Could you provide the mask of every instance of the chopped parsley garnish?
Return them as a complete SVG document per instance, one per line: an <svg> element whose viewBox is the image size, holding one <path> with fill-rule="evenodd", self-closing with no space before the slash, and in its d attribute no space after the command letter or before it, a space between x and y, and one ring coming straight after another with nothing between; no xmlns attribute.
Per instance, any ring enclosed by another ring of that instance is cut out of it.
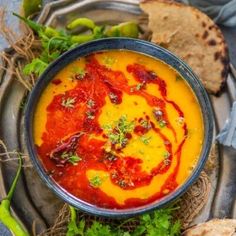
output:
<svg viewBox="0 0 236 236"><path fill-rule="evenodd" d="M126 181L124 180L120 180L119 179L118 184L121 188L125 188L127 185Z"/></svg>
<svg viewBox="0 0 236 236"><path fill-rule="evenodd" d="M112 57L106 56L105 56L103 60L103 63L107 66L109 67L113 65L113 64L118 60Z"/></svg>
<svg viewBox="0 0 236 236"><path fill-rule="evenodd" d="M131 87L130 90L130 92L139 91L140 90L144 87L145 83L138 83L135 87Z"/></svg>
<svg viewBox="0 0 236 236"><path fill-rule="evenodd" d="M118 121L118 125L117 123L116 128L120 130L123 133L128 133L133 131L134 127L134 123L133 121L129 122L127 119L127 116L126 115L122 115Z"/></svg>
<svg viewBox="0 0 236 236"><path fill-rule="evenodd" d="M167 159L163 159L165 160L163 161L166 166L170 165L171 162L170 159L166 158Z"/></svg>
<svg viewBox="0 0 236 236"><path fill-rule="evenodd" d="M71 164L76 165L77 165L78 162L82 160L81 159L78 155L72 155L71 157L70 155L69 161Z"/></svg>
<svg viewBox="0 0 236 236"><path fill-rule="evenodd" d="M147 120L142 120L140 123L142 127L146 128L147 129L151 128L151 127Z"/></svg>
<svg viewBox="0 0 236 236"><path fill-rule="evenodd" d="M144 81L143 83L139 83L136 85L136 89L137 91L143 88L145 84Z"/></svg>
<svg viewBox="0 0 236 236"><path fill-rule="evenodd" d="M132 132L134 128L134 123L132 120L131 122L127 120L127 116L126 115L122 115L118 121L114 122L114 124L112 125L105 125L103 128L105 132L112 144L117 144L121 147L123 147L127 144L128 140L126 137L126 134Z"/></svg>
<svg viewBox="0 0 236 236"><path fill-rule="evenodd" d="M93 187L98 188L100 185L101 187L102 182L102 179L97 175L96 175L90 179L89 180L90 185Z"/></svg>
<svg viewBox="0 0 236 236"><path fill-rule="evenodd" d="M158 123L161 128L164 128L166 125L166 121L164 120L160 120Z"/></svg>
<svg viewBox="0 0 236 236"><path fill-rule="evenodd" d="M141 136L140 138L142 142L146 145L148 145L150 143L151 139L151 137Z"/></svg>
<svg viewBox="0 0 236 236"><path fill-rule="evenodd" d="M94 119L95 117L94 113L91 111L87 111L86 114L88 119Z"/></svg>
<svg viewBox="0 0 236 236"><path fill-rule="evenodd" d="M73 165L77 165L80 160L81 162L82 158L77 155L77 154L69 152L63 152L61 156L62 159L67 159L68 161L69 162Z"/></svg>
<svg viewBox="0 0 236 236"><path fill-rule="evenodd" d="M77 67L73 67L72 71L73 69L73 73L75 73L75 79L81 80L82 79L83 79L86 73L86 72L83 68Z"/></svg>
<svg viewBox="0 0 236 236"><path fill-rule="evenodd" d="M61 105L64 107L69 108L73 108L76 100L74 99L76 98L69 98L71 97L65 99L64 97L62 100Z"/></svg>
<svg viewBox="0 0 236 236"><path fill-rule="evenodd" d="M166 166L170 165L171 162L169 158L170 157L170 153L167 151L165 151L163 155L164 159L164 161L163 161Z"/></svg>
<svg viewBox="0 0 236 236"><path fill-rule="evenodd" d="M185 120L184 117L178 117L176 120L178 124L182 125L183 124Z"/></svg>
<svg viewBox="0 0 236 236"><path fill-rule="evenodd" d="M116 95L113 93L109 93L109 97L112 99L117 99L117 95Z"/></svg>
<svg viewBox="0 0 236 236"><path fill-rule="evenodd" d="M163 155L165 159L170 157L170 154L167 150Z"/></svg>
<svg viewBox="0 0 236 236"><path fill-rule="evenodd" d="M94 107L95 103L95 101L91 99L90 98L87 102L87 107L90 108Z"/></svg>

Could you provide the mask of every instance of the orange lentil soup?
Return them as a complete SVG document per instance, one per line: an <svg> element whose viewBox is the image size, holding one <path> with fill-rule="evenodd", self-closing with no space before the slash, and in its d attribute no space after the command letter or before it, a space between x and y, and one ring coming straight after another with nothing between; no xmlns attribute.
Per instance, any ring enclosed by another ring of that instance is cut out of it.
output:
<svg viewBox="0 0 236 236"><path fill-rule="evenodd" d="M34 140L38 154L45 168L55 181L67 191L73 195L87 202L101 207L113 209L122 209L140 206L162 198L169 194L186 181L198 161L202 146L203 138L203 123L200 106L193 92L189 86L175 70L160 61L142 54L124 50L122 51L115 50L96 53L76 60L60 71L45 89L39 101L34 118Z"/></svg>

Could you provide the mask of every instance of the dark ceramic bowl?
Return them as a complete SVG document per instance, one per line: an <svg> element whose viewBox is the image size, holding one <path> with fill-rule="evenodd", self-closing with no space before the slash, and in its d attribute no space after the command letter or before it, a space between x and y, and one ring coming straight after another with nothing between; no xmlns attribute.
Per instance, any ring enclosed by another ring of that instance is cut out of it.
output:
<svg viewBox="0 0 236 236"><path fill-rule="evenodd" d="M30 157L37 171L42 179L53 192L66 202L73 206L86 212L98 215L110 217L123 217L132 216L146 212L147 212L156 208L160 208L181 196L198 177L207 159L212 143L214 122L211 104L207 94L203 86L189 67L180 59L165 49L151 43L142 40L123 38L110 38L90 42L77 47L65 53L48 67L38 80L36 85L30 95L27 106L25 120L26 141ZM197 164L189 178L173 192L159 200L143 206L129 209L123 209L119 210L107 209L95 206L79 199L70 194L62 188L48 175L39 158L36 151L33 139L32 125L36 106L43 91L53 77L63 68L68 64L76 59L98 51L111 50L114 49L125 49L145 54L161 60L172 67L179 72L191 87L195 94L201 107L204 123L204 137L201 154Z"/></svg>

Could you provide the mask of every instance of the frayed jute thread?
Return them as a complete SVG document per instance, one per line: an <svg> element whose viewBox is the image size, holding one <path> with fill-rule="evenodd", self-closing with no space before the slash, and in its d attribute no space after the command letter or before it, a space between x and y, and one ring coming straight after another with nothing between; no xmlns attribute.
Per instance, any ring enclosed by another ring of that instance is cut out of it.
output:
<svg viewBox="0 0 236 236"><path fill-rule="evenodd" d="M10 50L6 50L0 53L0 56L3 63L0 65L0 69L7 71L11 75L15 77L29 92L34 85L37 78L33 75L25 76L22 71L25 64L29 63L40 53L41 49L41 45L40 41L36 39L33 32L30 28L25 25L22 27L24 32L23 36L18 35L6 25L5 18L6 11L2 8L0 8L0 33L5 40L9 43L10 47L12 48L13 54L17 55L17 60L13 57L11 52L7 52ZM6 66L3 65L6 64Z"/></svg>
<svg viewBox="0 0 236 236"><path fill-rule="evenodd" d="M15 150L11 151L8 151L6 146L4 142L0 138L0 165L1 163L5 163L8 162L12 164L10 165L18 166L18 162L19 158L20 155L24 162L22 166L24 168L32 167L32 165L29 156L20 152Z"/></svg>

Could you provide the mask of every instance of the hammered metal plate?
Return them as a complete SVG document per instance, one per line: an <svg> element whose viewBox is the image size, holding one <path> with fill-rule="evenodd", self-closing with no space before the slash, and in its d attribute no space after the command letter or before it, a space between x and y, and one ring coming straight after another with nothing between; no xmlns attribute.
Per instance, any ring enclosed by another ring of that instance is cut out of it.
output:
<svg viewBox="0 0 236 236"><path fill-rule="evenodd" d="M137 21L141 11L138 5L139 1L135 0L106 1L104 0L84 0L80 1L68 0L62 0L50 3L45 6L38 20L41 23L59 28L63 28L68 22L77 17L88 17L99 23L106 24L104 23L114 24L126 21L133 20ZM27 228L31 230L33 221L36 220L38 233L42 231L52 224L63 202L56 197L43 183L33 168L24 168L23 174L17 187L12 206L15 213L22 221ZM220 147L219 157L215 161L220 163L219 168L214 171L210 177L212 184L212 190L207 204L199 216L196 218L195 223L201 222L214 217L236 217L234 200L236 192L236 159L234 156L236 152L228 148L224 148ZM24 112L20 109L20 105L25 93L25 90L20 83L9 74L0 71L0 138L4 140L9 150L20 150L24 153L27 153L24 140L24 127L23 120ZM218 97L211 97L216 117L216 132L221 129L228 116L232 102L235 98L235 85L232 77L229 75L226 90ZM0 178L4 181L0 181L0 198L4 197L12 181L17 166L15 162L0 164ZM18 60L17 55L12 54L12 60Z"/></svg>

